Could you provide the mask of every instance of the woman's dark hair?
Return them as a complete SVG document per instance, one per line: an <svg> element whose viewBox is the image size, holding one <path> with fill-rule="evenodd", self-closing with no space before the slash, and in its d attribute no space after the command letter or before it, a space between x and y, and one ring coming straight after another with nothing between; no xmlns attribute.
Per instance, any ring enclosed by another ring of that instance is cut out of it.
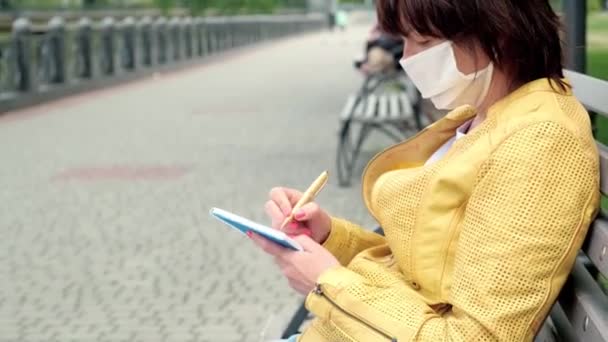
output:
<svg viewBox="0 0 608 342"><path fill-rule="evenodd" d="M376 0L379 22L382 30L390 34L406 37L413 30L422 35L446 39L458 42L469 42L476 41L497 67L505 72L512 80L514 87L541 78L550 78L560 89L565 89L566 85L563 81L563 56L559 32L561 22L547 0Z"/></svg>

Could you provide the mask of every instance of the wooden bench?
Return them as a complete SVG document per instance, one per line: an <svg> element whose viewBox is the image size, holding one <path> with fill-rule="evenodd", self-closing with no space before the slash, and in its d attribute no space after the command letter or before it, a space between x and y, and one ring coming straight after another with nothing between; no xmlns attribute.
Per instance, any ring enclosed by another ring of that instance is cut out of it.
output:
<svg viewBox="0 0 608 342"><path fill-rule="evenodd" d="M571 273L548 317L536 337L535 342L561 342L565 341L598 342L608 342L608 283L606 279L608 275L608 209L602 209L600 214L593 223ZM575 95L588 109L594 115L599 115L608 118L608 82L595 79L588 76L572 72L567 72L567 76L573 85ZM283 339L300 331L304 322L311 318L303 304L302 304L283 333ZM601 188L602 196L608 196L608 147L598 142L600 154L601 177ZM380 229L376 231L381 233Z"/></svg>
<svg viewBox="0 0 608 342"><path fill-rule="evenodd" d="M340 116L340 122L339 139L336 158L338 179L341 186L349 186L364 143L373 131L378 131L394 142L400 141L413 134L429 123L420 116L420 97L416 89L403 72L395 72L375 74L367 77L359 91L348 98Z"/></svg>

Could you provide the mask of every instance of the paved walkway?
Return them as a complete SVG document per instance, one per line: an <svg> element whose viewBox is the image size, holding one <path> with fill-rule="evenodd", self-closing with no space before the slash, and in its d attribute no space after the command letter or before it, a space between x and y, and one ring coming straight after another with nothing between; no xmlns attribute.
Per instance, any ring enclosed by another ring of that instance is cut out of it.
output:
<svg viewBox="0 0 608 342"><path fill-rule="evenodd" d="M289 289L271 261L247 240L208 217L209 207L218 206L266 223L263 207L269 189L276 184L304 188L325 168L333 169L337 134L337 116L346 97L362 81L352 68L351 57L360 52L366 28L354 28L345 33L318 33L248 48L192 69L79 96L0 117L0 154L3 160L0 181L0 341L146 341L261 341L276 336L302 299ZM318 201L332 212L371 227L373 222L363 209L358 184L347 190L337 188L335 177Z"/></svg>

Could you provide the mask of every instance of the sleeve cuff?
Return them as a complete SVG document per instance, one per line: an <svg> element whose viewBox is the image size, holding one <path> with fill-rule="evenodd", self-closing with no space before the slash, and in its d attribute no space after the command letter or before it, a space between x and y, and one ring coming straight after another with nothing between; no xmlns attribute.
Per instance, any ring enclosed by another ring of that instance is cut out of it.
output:
<svg viewBox="0 0 608 342"><path fill-rule="evenodd" d="M349 232L347 226L347 222L341 219L331 217L331 227L329 235L325 241L322 246L329 251L343 264L342 255L343 257L349 238Z"/></svg>
<svg viewBox="0 0 608 342"><path fill-rule="evenodd" d="M343 266L336 266L324 271L317 280L317 284L322 285L327 291L329 288L331 297L337 295L341 288L357 281L361 281L361 276ZM334 306L327 301L327 300L311 291L306 298L305 303L306 308L317 317L323 319L328 319L330 316Z"/></svg>
<svg viewBox="0 0 608 342"><path fill-rule="evenodd" d="M365 318L370 325L376 327L402 341L410 341L421 328L426 321L432 318L440 317L423 303L406 293L401 293L400 301L394 303L395 307L418 312L414 319L406 325L383 313L376 308L358 298L353 297L343 291L348 287L358 284L365 283L365 278L359 274L342 266L336 266L327 270L320 275L316 282L323 288L326 297L332 298L331 302L312 292L306 297L306 307L316 316L322 319L331 319L334 308L337 302L338 308L345 308L354 315ZM368 294L379 294L378 290L373 289L373 285L366 288Z"/></svg>
<svg viewBox="0 0 608 342"><path fill-rule="evenodd" d="M358 274L347 268L342 266L337 266L328 269L321 274L317 280L317 284L322 284L330 286L333 288L341 288L352 284L358 282L362 281L362 277Z"/></svg>

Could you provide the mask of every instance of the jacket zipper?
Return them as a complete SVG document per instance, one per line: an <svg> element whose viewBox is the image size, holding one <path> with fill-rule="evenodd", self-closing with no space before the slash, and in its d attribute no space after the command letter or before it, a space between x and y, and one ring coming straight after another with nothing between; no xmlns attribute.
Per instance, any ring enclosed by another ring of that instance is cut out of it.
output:
<svg viewBox="0 0 608 342"><path fill-rule="evenodd" d="M355 320L361 323L370 329L374 331L388 340L392 342L398 342L397 337L392 337L387 333L383 331L364 320L347 311L339 305L337 303L324 293L322 288L320 284L316 284L315 288L313 289L313 293L326 299L330 304L338 309L343 313Z"/></svg>

